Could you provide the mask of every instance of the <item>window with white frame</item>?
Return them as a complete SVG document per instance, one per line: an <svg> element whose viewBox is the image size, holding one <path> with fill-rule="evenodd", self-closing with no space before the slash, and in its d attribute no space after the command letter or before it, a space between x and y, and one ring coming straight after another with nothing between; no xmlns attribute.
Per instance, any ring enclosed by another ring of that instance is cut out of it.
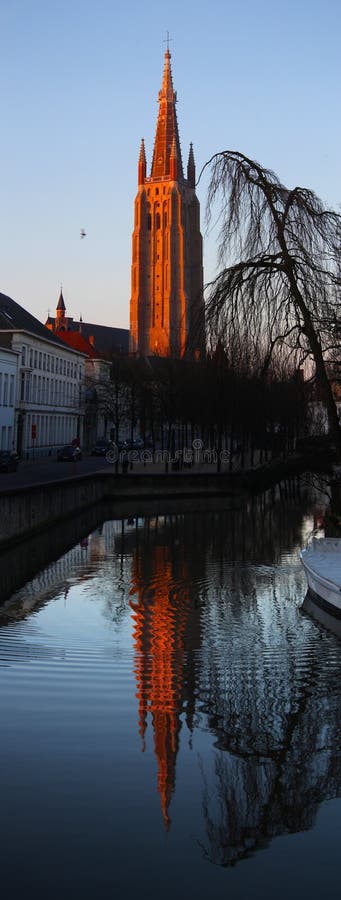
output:
<svg viewBox="0 0 341 900"><path fill-rule="evenodd" d="M13 407L14 405L14 381L15 379L13 374L11 374L10 377L10 382L9 401L9 406Z"/></svg>
<svg viewBox="0 0 341 900"><path fill-rule="evenodd" d="M8 404L8 377L9 379L8 373L4 373L3 390L3 406L7 406Z"/></svg>

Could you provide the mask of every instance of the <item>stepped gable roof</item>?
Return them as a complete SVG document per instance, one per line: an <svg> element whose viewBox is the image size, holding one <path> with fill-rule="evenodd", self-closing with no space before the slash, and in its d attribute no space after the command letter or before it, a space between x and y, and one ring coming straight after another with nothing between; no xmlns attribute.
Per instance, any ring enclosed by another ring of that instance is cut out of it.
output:
<svg viewBox="0 0 341 900"><path fill-rule="evenodd" d="M168 48L165 53L165 57L162 86L158 96L159 106L159 110L157 122L151 173L151 179L157 179L170 176L170 160L173 143L175 143L175 149L178 166L178 181L184 181L182 162L181 151L175 103L177 99L176 93L173 89L171 66L170 63L171 55Z"/></svg>
<svg viewBox="0 0 341 900"><path fill-rule="evenodd" d="M9 296L0 293L0 330L9 331L19 331L30 332L43 340L56 346L61 349L63 345L59 338L49 330L37 319Z"/></svg>

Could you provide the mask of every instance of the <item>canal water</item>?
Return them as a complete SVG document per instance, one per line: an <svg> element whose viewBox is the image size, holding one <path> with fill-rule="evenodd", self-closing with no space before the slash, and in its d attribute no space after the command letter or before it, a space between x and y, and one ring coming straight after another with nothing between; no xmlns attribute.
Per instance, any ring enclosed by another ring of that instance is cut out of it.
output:
<svg viewBox="0 0 341 900"><path fill-rule="evenodd" d="M1 885L3 898L148 898L263 898L332 898L338 896L339 850L341 823L341 641L301 612L306 586L297 553L320 523L321 501L299 493L295 487L237 503L200 501L157 510L116 518L106 510L103 522L8 597L4 596L0 609L0 677ZM18 570L24 575L25 545L16 550ZM10 569L2 557L2 581ZM32 567L32 551L27 551L28 572Z"/></svg>

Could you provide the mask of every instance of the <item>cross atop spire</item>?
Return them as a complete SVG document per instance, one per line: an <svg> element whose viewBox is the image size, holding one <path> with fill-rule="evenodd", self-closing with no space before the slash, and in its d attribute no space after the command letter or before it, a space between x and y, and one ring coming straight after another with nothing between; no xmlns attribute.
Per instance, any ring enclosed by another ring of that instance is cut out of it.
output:
<svg viewBox="0 0 341 900"><path fill-rule="evenodd" d="M168 54L170 52L169 48L169 44L172 40L169 35L169 31L167 30L166 34L167 36L163 43L166 43L167 45L167 50Z"/></svg>

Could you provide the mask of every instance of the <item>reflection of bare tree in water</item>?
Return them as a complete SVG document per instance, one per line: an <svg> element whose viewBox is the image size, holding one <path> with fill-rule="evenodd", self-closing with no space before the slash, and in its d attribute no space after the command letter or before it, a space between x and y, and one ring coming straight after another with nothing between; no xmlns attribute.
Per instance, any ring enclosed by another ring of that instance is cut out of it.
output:
<svg viewBox="0 0 341 900"><path fill-rule="evenodd" d="M158 784L165 825L169 827L169 806L175 787L175 766L179 745L180 715L185 709L188 728L192 730L198 702L203 687L205 700L201 707L206 711L209 728L222 743L227 739L232 747L234 739L240 752L241 732L237 723L243 719L242 732L246 755L255 752L248 744L248 736L260 743L256 752L263 756L269 751L268 739L264 740L249 701L244 706L242 718L237 684L233 684L234 675L229 672L231 695L236 701L224 710L222 684L219 662L226 654L213 652L217 634L223 634L229 615L238 627L239 634L249 634L254 629L258 649L262 647L262 623L259 619L255 586L255 570L258 574L258 587L269 588L273 581L274 565L282 549L299 543L302 514L297 498L297 485L287 489L286 504L291 500L290 516L283 517L283 489L244 501L238 510L227 509L217 512L159 517L146 520L135 541L133 533L124 537L125 548L130 544L133 555L131 593L134 627L136 688L139 705L139 726L143 748L148 720L151 716L158 771ZM247 683L257 684L257 658L255 654L247 675ZM234 595L233 611L226 595L226 584ZM287 622L274 623L272 614L272 627L287 629ZM202 647L202 671L195 652ZM259 574L259 560L264 561L264 570ZM249 797L254 773L250 771ZM282 606L278 603L279 617ZM226 714L230 722L227 729Z"/></svg>
<svg viewBox="0 0 341 900"><path fill-rule="evenodd" d="M310 624L298 632L296 596L303 600L301 570L297 573L292 566L278 568L283 551L298 551L301 541L302 509L289 485L279 490L247 500L238 512L212 516L207 532L205 580L209 587L207 598L201 609L201 656L195 679L196 709L206 716L207 728L216 738L216 755L213 778L202 767L203 787L203 807L207 840L200 845L206 857L219 865L230 865L266 845L275 835L311 828L319 803L340 793L341 771L338 763L341 729L340 701L341 697L338 674L332 679L334 644L315 631L312 649Z"/></svg>
<svg viewBox="0 0 341 900"><path fill-rule="evenodd" d="M151 727L158 770L158 786L165 827L170 827L169 807L175 790L176 766L182 721L192 732L198 715L216 741L214 773L202 765L204 813L207 839L201 844L204 855L218 864L229 865L266 844L275 835L310 827L320 801L339 794L341 781L337 754L341 741L339 669L334 677L333 642L321 639L315 625L313 642L310 623L297 630L297 597L301 590L300 573L282 563L283 551L296 553L301 544L302 508L297 481L256 497L226 500L230 508L152 516L118 522L108 521L83 544L44 574L40 588L40 600L71 583L83 584L92 603L100 600L102 614L117 630L128 616L133 617L135 658L134 664L140 733L143 747L147 722ZM37 603L37 583L32 588L32 602Z"/></svg>
<svg viewBox="0 0 341 900"><path fill-rule="evenodd" d="M226 866L231 865L267 845L275 836L305 830L313 826L318 807L322 801L339 796L341 792L340 746L341 740L341 686L339 680L339 649L338 644L320 637L312 651L305 638L292 652L292 629L295 622L288 620L288 607L284 603L286 623L282 622L283 646L280 650L281 666L276 665L276 647L272 654L269 639L261 652L253 654L235 678L233 662L226 662L224 672L221 658L217 668L212 657L202 683L214 685L213 693L205 690L203 709L207 711L209 729L217 735L213 778L209 778L201 761L203 785L202 803L206 829L206 841L199 842L204 856L216 864ZM281 604L277 602L277 618L280 614ZM271 664L266 664L267 653ZM257 621L261 629L260 614ZM225 692L220 688L225 683Z"/></svg>
<svg viewBox="0 0 341 900"><path fill-rule="evenodd" d="M334 645L317 637L310 650L310 626L297 633L297 598L301 590L301 576L290 566L280 568L283 551L296 553L301 544L302 508L297 481L240 502L239 508L145 519L139 531L116 539L122 561L132 555L131 603L134 621L135 673L142 743L150 717L158 769L158 785L165 826L170 827L169 808L174 791L181 719L186 709L187 727L191 730L199 709L216 741L216 756L213 776L202 768L206 840L201 843L203 854L219 865L230 865L266 845L274 836L311 827L320 801L339 794L341 781L336 749L340 746L339 679L331 677L334 662L327 657Z"/></svg>

